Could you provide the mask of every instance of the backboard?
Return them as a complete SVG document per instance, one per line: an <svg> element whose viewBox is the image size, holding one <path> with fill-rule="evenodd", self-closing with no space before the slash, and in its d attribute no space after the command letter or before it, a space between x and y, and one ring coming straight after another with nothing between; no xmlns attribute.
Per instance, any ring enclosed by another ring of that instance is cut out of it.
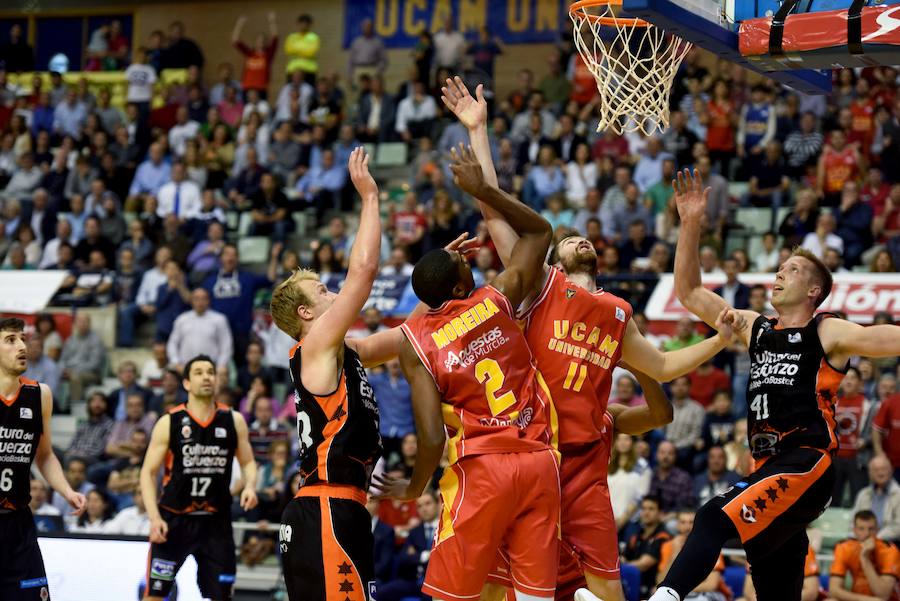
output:
<svg viewBox="0 0 900 601"><path fill-rule="evenodd" d="M770 71L742 55L739 48L739 36L738 31L741 21L775 14L781 3L776 0L624 0L622 8L626 16L641 18L712 53L779 82L797 91L809 94L821 94L831 90L831 71L819 71L808 69L796 69L784 71ZM800 0L800 8L812 10L847 8L852 4L851 0Z"/></svg>

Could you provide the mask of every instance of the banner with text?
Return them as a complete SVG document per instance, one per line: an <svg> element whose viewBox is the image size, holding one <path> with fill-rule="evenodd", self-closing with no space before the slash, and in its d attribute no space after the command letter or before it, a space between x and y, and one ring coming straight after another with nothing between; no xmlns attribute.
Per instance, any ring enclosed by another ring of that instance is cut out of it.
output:
<svg viewBox="0 0 900 601"><path fill-rule="evenodd" d="M405 315L412 311L418 302L411 288L409 275L388 275L380 274L373 283L372 290L364 308L375 307L387 317ZM346 275L342 273L322 274L321 280L331 292L339 292L343 285Z"/></svg>
<svg viewBox="0 0 900 601"><path fill-rule="evenodd" d="M452 19L457 29L474 42L481 27L487 27L492 36L510 44L544 42L554 42L558 39L567 15L567 3L556 0L507 0L503 2L482 0L345 0L343 48L348 48L354 38L360 34L363 21L369 20L373 21L375 34L382 38L387 48L410 48L416 45L420 33L425 28L433 34L441 29L448 18Z"/></svg>
<svg viewBox="0 0 900 601"><path fill-rule="evenodd" d="M879 312L886 312L896 317L900 314L900 279L894 274L835 273L832 293L817 311L844 312L849 320L864 324L871 323L875 314ZM691 314L684 308L675 296L673 274L663 274L660 279L649 300L645 310L648 319L674 321ZM766 286L770 297L776 275L769 273L741 274L739 281L749 286L760 284ZM725 275L703 277L703 286L712 289L725 284Z"/></svg>

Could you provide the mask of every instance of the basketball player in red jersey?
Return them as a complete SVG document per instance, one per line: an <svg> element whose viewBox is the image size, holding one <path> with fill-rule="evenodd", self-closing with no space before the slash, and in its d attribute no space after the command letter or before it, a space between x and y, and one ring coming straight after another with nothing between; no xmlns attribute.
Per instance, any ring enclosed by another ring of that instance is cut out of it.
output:
<svg viewBox="0 0 900 601"><path fill-rule="evenodd" d="M573 236L560 241L553 255L563 271L543 265L527 295L520 315L526 319L526 337L559 411L562 490L562 548L557 598L570 599L573 582L580 582L582 571L589 589L607 601L622 601L624 597L619 579L618 540L609 497L596 492L606 490L605 475L595 468L609 452L604 446L611 442L603 436L603 422L611 384L611 369L622 359L649 376L648 380L666 381L688 372L727 346L734 313L723 311L723 334L677 352L662 353L643 337L632 320L630 304L596 287L597 255L593 245L584 238ZM487 134L487 107L479 88L474 99L458 77L442 88L444 103L468 129L472 145L488 182L497 185ZM481 208L503 264L508 266L519 234L495 211L481 201Z"/></svg>
<svg viewBox="0 0 900 601"><path fill-rule="evenodd" d="M449 465L439 484L444 505L422 591L442 601L465 601L478 598L500 553L508 562L518 601L552 600L556 582L556 561L546 561L558 553L559 485L557 456L554 450L556 418L550 395L515 318L515 309L539 275L553 233L548 223L523 203L495 187L486 186L480 166L470 148L459 150L451 167L458 185L493 206L521 235L507 269L490 285L475 290L471 268L461 254L434 249L417 262L411 280L416 295L432 310L401 325L407 339L400 352L401 365L411 386L419 446L411 480L379 479L376 484L386 496L411 500L422 494L440 460L445 441L445 428L449 435Z"/></svg>
<svg viewBox="0 0 900 601"><path fill-rule="evenodd" d="M826 266L810 252L797 248L776 273L771 302L777 313L773 319L742 310L746 323L735 332L750 352L748 431L750 450L756 462L754 472L702 507L697 513L696 526L651 601L680 601L709 574L725 541L740 537L747 555L759 601L798 601L802 595L804 559L808 549L806 526L823 512L830 501L834 483L832 459L838 447L835 416L836 395L850 356L885 357L900 355L900 326L884 325L865 327L816 310L831 292L832 277ZM681 303L709 324L723 310L730 310L725 300L701 284L698 246L708 193L697 173L692 176L686 169L673 183L681 227L676 253L675 289Z"/></svg>
<svg viewBox="0 0 900 601"><path fill-rule="evenodd" d="M280 532L280 547L289 599L307 601L366 601L376 598L371 517L365 507L371 472L382 452L378 410L365 370L396 357L404 337L399 327L359 339L344 339L368 299L379 268L381 230L377 185L368 170L368 157L361 147L352 152L348 166L352 182L362 200L361 216L345 282L339 294L331 293L312 270L299 270L275 288L270 308L275 325L299 342L290 353L290 372L295 386L301 482L296 496L285 509ZM472 242L463 235L446 247L465 256L473 251Z"/></svg>
<svg viewBox="0 0 900 601"><path fill-rule="evenodd" d="M29 506L32 462L52 488L66 499L78 515L84 512L86 505L85 497L73 490L66 480L61 466L52 449L51 438L52 392L48 386L23 377L27 364L24 322L17 318L0 318L0 542L0 601L46 601L50 596L45 569L37 538L37 529Z"/></svg>

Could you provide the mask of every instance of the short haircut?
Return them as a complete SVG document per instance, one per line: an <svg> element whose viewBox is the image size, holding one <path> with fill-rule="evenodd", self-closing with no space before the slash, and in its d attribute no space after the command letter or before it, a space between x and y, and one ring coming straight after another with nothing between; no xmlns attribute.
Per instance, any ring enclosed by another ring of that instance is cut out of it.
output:
<svg viewBox="0 0 900 601"><path fill-rule="evenodd" d="M656 505L659 510L662 506L662 503L660 497L656 495L649 494L644 496L641 500L641 504L647 502L651 502Z"/></svg>
<svg viewBox="0 0 900 601"><path fill-rule="evenodd" d="M192 366L196 363L209 362L215 369L216 365L214 360L208 355L204 354L200 354L190 359L184 367L183 378L189 378Z"/></svg>
<svg viewBox="0 0 900 601"><path fill-rule="evenodd" d="M295 339L299 338L300 332L300 321L296 310L301 306L312 306L312 300L299 285L304 280L318 281L319 277L317 273L311 270L299 269L275 288L270 303L270 313L276 326L285 333Z"/></svg>
<svg viewBox="0 0 900 601"><path fill-rule="evenodd" d="M815 300L815 307L819 307L826 299L830 295L833 285L833 278L831 272L817 256L808 250L797 246L792 251L791 256L804 258L813 264L813 274L814 282L821 287L821 291Z"/></svg>
<svg viewBox="0 0 900 601"><path fill-rule="evenodd" d="M19 332L24 332L25 324L23 320L19 318L4 318L0 320L0 332L4 331Z"/></svg>
<svg viewBox="0 0 900 601"><path fill-rule="evenodd" d="M749 290L750 294L751 294L756 291L761 290L762 290L764 294L768 295L768 290L765 285L761 284L756 284L752 286L751 286Z"/></svg>
<svg viewBox="0 0 900 601"><path fill-rule="evenodd" d="M459 280L458 266L450 252L443 249L434 249L425 254L416 264L412 276L412 287L417 297L431 308L437 308L443 303L452 298L452 292Z"/></svg>
<svg viewBox="0 0 900 601"><path fill-rule="evenodd" d="M73 456L68 459L66 463L66 469L70 469L73 464L78 463L82 464L86 470L87 466L87 462L84 458L77 456Z"/></svg>
<svg viewBox="0 0 900 601"><path fill-rule="evenodd" d="M873 521L877 523L877 517L872 510L863 510L857 511L854 515L854 523L858 521L863 521L868 522Z"/></svg>

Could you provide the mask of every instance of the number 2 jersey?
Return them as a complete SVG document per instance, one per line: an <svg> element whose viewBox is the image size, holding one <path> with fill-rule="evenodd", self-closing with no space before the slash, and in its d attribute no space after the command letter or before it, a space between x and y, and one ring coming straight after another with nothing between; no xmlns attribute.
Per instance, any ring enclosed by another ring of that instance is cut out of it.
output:
<svg viewBox="0 0 900 601"><path fill-rule="evenodd" d="M311 393L303 386L301 379L302 340L290 353L290 371L296 390L297 427L300 444L300 460L301 486L324 484L351 485L364 491L368 489L370 476L375 463L383 451L379 429L379 412L361 360L354 350L345 345L339 383L330 395L318 396Z"/></svg>
<svg viewBox="0 0 900 601"><path fill-rule="evenodd" d="M611 375L621 355L621 345L632 310L629 302L601 290L592 293L574 284L558 269L550 268L544 285L534 301L521 315L525 322L525 337L553 396L560 423L560 449L594 442L603 438L605 431L605 416L611 385Z"/></svg>
<svg viewBox="0 0 900 601"><path fill-rule="evenodd" d="M451 300L421 316L408 320L401 327L422 362L432 376L443 399L442 414L450 438L449 459L452 464L462 457L493 453L510 453L540 451L556 446L556 416L549 390L536 366L523 334L517 324L510 301L494 287L485 286L475 290L467 299Z"/></svg>
<svg viewBox="0 0 900 601"><path fill-rule="evenodd" d="M162 509L175 514L219 514L230 515L232 496L230 490L232 466L237 444L237 437L232 410L225 405L218 404L211 418L205 422L198 420L188 409L186 403L170 409L169 448L165 460L162 494L159 503Z"/></svg>
<svg viewBox="0 0 900 601"><path fill-rule="evenodd" d="M40 385L35 381L20 377L18 391L11 399L0 397L0 509L18 509L26 507L30 501L30 478L31 468L43 431L43 420Z"/></svg>
<svg viewBox="0 0 900 601"><path fill-rule="evenodd" d="M755 459L759 459L799 447L809 447L832 453L837 449L835 406L839 386L845 372L839 370L829 364L818 333L819 324L825 319L837 316L830 313L819 313L803 327L781 328L776 326L777 320L759 316L752 327L749 351L751 362L747 396L750 403L748 421L750 448Z"/></svg>

